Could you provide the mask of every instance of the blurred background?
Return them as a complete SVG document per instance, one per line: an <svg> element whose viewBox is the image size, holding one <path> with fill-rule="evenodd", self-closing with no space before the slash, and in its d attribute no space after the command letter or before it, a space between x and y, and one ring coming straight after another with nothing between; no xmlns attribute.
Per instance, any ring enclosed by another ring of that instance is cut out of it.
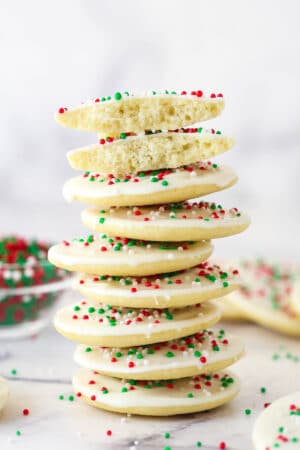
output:
<svg viewBox="0 0 300 450"><path fill-rule="evenodd" d="M63 183L76 173L69 168L65 155L66 151L95 141L95 135L59 127L52 118L58 107L75 105L85 100L124 90L135 91L164 88L224 92L226 108L222 116L206 124L235 135L237 143L233 151L215 160L233 165L240 177L239 184L225 192L210 195L209 199L224 203L228 207L237 206L251 214L253 222L250 230L241 236L218 241L216 254L223 257L261 255L297 260L299 247L299 229L300 160L299 141L300 93L299 89L300 71L299 55L300 51L299 2L295 0L253 0L249 2L234 0L136 1L65 0L46 2L1 1L0 28L1 61L0 80L0 201L1 233L17 232L21 234L56 240L77 236L83 232L79 216L82 205L64 203L61 192Z"/></svg>

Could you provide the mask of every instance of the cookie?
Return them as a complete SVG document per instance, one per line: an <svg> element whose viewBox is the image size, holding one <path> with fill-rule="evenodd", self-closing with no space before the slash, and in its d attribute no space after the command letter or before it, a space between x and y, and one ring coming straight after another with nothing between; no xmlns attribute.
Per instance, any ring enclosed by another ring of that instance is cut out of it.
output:
<svg viewBox="0 0 300 450"><path fill-rule="evenodd" d="M298 267L296 275L296 279L295 279L290 297L290 306L293 312L299 317L300 317L300 277L299 279L300 273L300 268Z"/></svg>
<svg viewBox="0 0 300 450"><path fill-rule="evenodd" d="M84 225L93 230L99 232L109 233L118 236L139 239L158 241L184 241L188 235L191 240L200 240L220 238L240 233L246 229L250 223L250 219L248 215L240 211L236 208L225 209L219 204L202 201L200 202L193 202L171 203L167 204L138 207L112 207L109 209L103 209L96 208L83 211L81 217Z"/></svg>
<svg viewBox="0 0 300 450"><path fill-rule="evenodd" d="M207 259L212 252L213 248L212 244L208 241L171 243L169 242L155 242L127 239L129 238L110 237L103 233L100 237L91 235L86 238L75 239L71 241L65 241L50 248L48 255L49 260L58 267L73 271L77 271L95 275L136 276L151 275L184 269L195 265Z"/></svg>
<svg viewBox="0 0 300 450"><path fill-rule="evenodd" d="M262 260L244 261L239 265L242 282L241 289L231 293L226 297L227 301L239 310L243 318L253 321L263 326L289 335L300 336L300 319L290 307L290 300L293 289L295 273L293 267L288 265L271 263Z"/></svg>
<svg viewBox="0 0 300 450"><path fill-rule="evenodd" d="M3 377L0 376L0 411L3 409L7 401L9 393L8 387L6 381Z"/></svg>
<svg viewBox="0 0 300 450"><path fill-rule="evenodd" d="M114 307L100 303L89 303L82 301L81 303L61 309L55 316L54 324L58 332L70 339L83 344L113 347L124 347L137 346L170 340L189 335L211 326L220 319L220 311L216 304L208 302L179 309L137 309Z"/></svg>
<svg viewBox="0 0 300 450"><path fill-rule="evenodd" d="M224 108L223 94L212 94L207 97L200 90L189 93L183 90L180 94L173 91L154 91L144 94L138 95L117 92L111 97L103 97L71 109L60 107L54 118L58 123L66 127L95 132L100 132L108 136L118 136L123 132L144 132L144 130L171 130L183 127L218 116Z"/></svg>
<svg viewBox="0 0 300 450"><path fill-rule="evenodd" d="M164 169L147 172L141 172L134 176L130 175L120 178L115 177L113 174L102 174L95 172L86 172L81 176L73 178L67 181L63 188L63 192L64 198L68 201L72 201L76 200L85 203L103 207L118 206L130 206L149 205L183 201L189 199L194 198L218 191L226 189L235 184L238 178L234 171L230 168L226 166L221 166L207 162L199 162L195 164L187 166L183 166L177 169Z"/></svg>
<svg viewBox="0 0 300 450"><path fill-rule="evenodd" d="M131 380L122 380L105 376L88 369L80 369L73 379L73 387L76 395L91 405L105 410L123 413L153 416L167 416L204 411L223 405L235 397L239 390L239 382L236 376L229 372L218 372L211 375L202 375L174 380L161 380L157 381L145 380L141 381Z"/></svg>
<svg viewBox="0 0 300 450"><path fill-rule="evenodd" d="M235 320L239 321L244 320L244 316L242 312L238 309L237 305L234 305L230 300L229 296L226 295L220 299L219 303L218 303L221 309L222 313L222 320L235 321Z"/></svg>
<svg viewBox="0 0 300 450"><path fill-rule="evenodd" d="M225 270L215 264L204 262L192 268L180 272L161 274L145 277L114 277L106 275L98 276L81 274L75 284L75 288L78 289L83 296L94 302L101 302L118 306L155 308L180 307L203 302L207 300L223 296L239 287L240 280L237 269L229 269Z"/></svg>
<svg viewBox="0 0 300 450"><path fill-rule="evenodd" d="M252 438L254 450L267 450L275 448L279 448L283 450L300 450L300 391L298 391L276 400L261 413L255 423Z"/></svg>
<svg viewBox="0 0 300 450"><path fill-rule="evenodd" d="M237 337L227 336L224 330L204 330L190 336L156 344L125 348L89 347L80 344L75 353L75 360L80 366L98 371L103 375L121 378L131 378L138 380L177 379L204 373L211 373L223 369L237 361L243 355L243 346Z"/></svg>
<svg viewBox="0 0 300 450"><path fill-rule="evenodd" d="M211 130L204 130L201 128L190 128L178 130L161 132L147 132L143 134L135 135L131 135L134 133L123 133L117 138L109 137L100 139L99 143L70 151L67 155L68 160L72 168L81 170L96 171L107 173L111 173L117 176L123 176L129 173L135 173L143 171L154 170L167 167L170 168L175 168L211 158L230 149L234 143L233 138L221 135L219 131Z"/></svg>

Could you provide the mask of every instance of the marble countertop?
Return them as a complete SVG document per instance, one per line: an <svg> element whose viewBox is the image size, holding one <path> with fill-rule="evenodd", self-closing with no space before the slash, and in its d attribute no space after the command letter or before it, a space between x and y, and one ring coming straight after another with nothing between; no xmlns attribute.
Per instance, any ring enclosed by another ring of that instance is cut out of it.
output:
<svg viewBox="0 0 300 450"><path fill-rule="evenodd" d="M235 334L240 335L246 346L246 356L232 368L242 378L242 388L239 396L228 405L209 412L168 418L148 418L123 416L102 411L89 407L76 398L72 402L68 397L73 394L70 379L76 367L71 358L75 345L58 335L51 326L36 337L21 341L10 342L0 341L0 373L9 380L10 396L9 401L0 417L0 450L16 449L27 450L49 449L78 450L120 449L143 450L163 449L168 445L172 450L181 449L197 449L197 440L202 443L201 449L206 450L218 449L219 442L224 441L228 450L251 450L251 433L255 419L264 406L264 402L271 402L277 398L290 392L300 389L299 369L300 365L300 350L299 341L279 335L251 324L233 323L221 324ZM27 417L22 412L25 407L31 411ZM264 395L260 391L260 387L266 387L267 391ZM251 415L244 414L247 408L251 409ZM164 436L167 431L171 434L168 440ZM113 435L107 436L106 431L111 430ZM15 435L19 429L22 435ZM58 399L63 394L64 400Z"/></svg>

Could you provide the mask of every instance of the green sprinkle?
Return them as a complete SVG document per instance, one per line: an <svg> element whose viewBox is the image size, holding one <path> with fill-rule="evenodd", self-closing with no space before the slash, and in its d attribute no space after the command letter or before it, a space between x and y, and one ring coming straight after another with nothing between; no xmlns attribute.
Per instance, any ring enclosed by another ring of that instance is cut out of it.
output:
<svg viewBox="0 0 300 450"><path fill-rule="evenodd" d="M115 356L118 358L122 357L122 353L120 352L116 352Z"/></svg>
<svg viewBox="0 0 300 450"><path fill-rule="evenodd" d="M89 307L88 310L89 313L91 313L95 312L95 308L93 307Z"/></svg>
<svg viewBox="0 0 300 450"><path fill-rule="evenodd" d="M198 129L198 133L201 133L203 129L204 128L200 127Z"/></svg>
<svg viewBox="0 0 300 450"><path fill-rule="evenodd" d="M165 318L168 320L173 320L173 315L169 312L171 311L166 310L165 313Z"/></svg>
<svg viewBox="0 0 300 450"><path fill-rule="evenodd" d="M129 390L125 387L123 387L121 391L123 393L129 392L127 391Z"/></svg>
<svg viewBox="0 0 300 450"><path fill-rule="evenodd" d="M252 413L251 409L247 408L246 410L245 408L245 414L249 416L250 414L251 416L251 411Z"/></svg>
<svg viewBox="0 0 300 450"><path fill-rule="evenodd" d="M74 309L74 311L79 311L81 308L78 306L76 306L72 309Z"/></svg>
<svg viewBox="0 0 300 450"><path fill-rule="evenodd" d="M174 357L174 353L170 351L168 351L165 356L169 358Z"/></svg>
<svg viewBox="0 0 300 450"><path fill-rule="evenodd" d="M198 448L202 447L202 445L201 441L197 441L196 445Z"/></svg>
<svg viewBox="0 0 300 450"><path fill-rule="evenodd" d="M117 100L121 100L122 98L122 96L120 92L116 92L114 95L114 99Z"/></svg>
<svg viewBox="0 0 300 450"><path fill-rule="evenodd" d="M12 375L16 375L17 374L17 370L16 369L12 369L11 372Z"/></svg>
<svg viewBox="0 0 300 450"><path fill-rule="evenodd" d="M85 352L91 352L92 350L92 348L90 347L86 347Z"/></svg>
<svg viewBox="0 0 300 450"><path fill-rule="evenodd" d="M105 222L105 218L104 217L100 217L102 218L99 218L99 223L102 224Z"/></svg>
<svg viewBox="0 0 300 450"><path fill-rule="evenodd" d="M158 182L158 178L157 177L153 177L149 180L152 182Z"/></svg>
<svg viewBox="0 0 300 450"><path fill-rule="evenodd" d="M167 431L164 435L165 438L168 439L170 438L170 433L168 432Z"/></svg>
<svg viewBox="0 0 300 450"><path fill-rule="evenodd" d="M143 359L144 358L142 353L139 353L136 355L137 359Z"/></svg>
<svg viewBox="0 0 300 450"><path fill-rule="evenodd" d="M164 180L163 180L161 184L164 186L168 186L168 181Z"/></svg>
<svg viewBox="0 0 300 450"><path fill-rule="evenodd" d="M60 399L58 400L64 400L64 395L60 394L58 398Z"/></svg>
<svg viewBox="0 0 300 450"><path fill-rule="evenodd" d="M278 432L281 433L285 432L284 431L284 426L283 428L282 426L278 428Z"/></svg>
<svg viewBox="0 0 300 450"><path fill-rule="evenodd" d="M189 398L193 398L194 397L193 393L188 393L187 396Z"/></svg>
<svg viewBox="0 0 300 450"><path fill-rule="evenodd" d="M290 440L294 443L296 443L300 440L296 437L294 437Z"/></svg>
<svg viewBox="0 0 300 450"><path fill-rule="evenodd" d="M69 401L74 401L74 396L72 395L71 394L68 398Z"/></svg>
<svg viewBox="0 0 300 450"><path fill-rule="evenodd" d="M260 390L261 393L264 394L266 393L267 389L265 387L261 387Z"/></svg>
<svg viewBox="0 0 300 450"><path fill-rule="evenodd" d="M120 133L120 139L126 139L127 136L126 133Z"/></svg>
<svg viewBox="0 0 300 450"><path fill-rule="evenodd" d="M194 356L197 357L199 357L203 354L201 352L197 350L197 351L194 352Z"/></svg>
<svg viewBox="0 0 300 450"><path fill-rule="evenodd" d="M223 287L225 288L229 286L229 283L227 282L223 282Z"/></svg>
<svg viewBox="0 0 300 450"><path fill-rule="evenodd" d="M172 450L170 446L165 446L164 450Z"/></svg>
<svg viewBox="0 0 300 450"><path fill-rule="evenodd" d="M21 431L17 430L16 433L17 436L20 436L21 435Z"/></svg>

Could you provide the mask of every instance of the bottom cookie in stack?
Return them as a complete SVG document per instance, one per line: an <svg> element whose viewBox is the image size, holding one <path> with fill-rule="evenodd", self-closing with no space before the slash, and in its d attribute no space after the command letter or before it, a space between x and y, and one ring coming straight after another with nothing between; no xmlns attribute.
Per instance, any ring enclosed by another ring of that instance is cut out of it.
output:
<svg viewBox="0 0 300 450"><path fill-rule="evenodd" d="M220 406L231 400L238 393L239 387L238 380L229 372L220 372L173 380L167 380L143 381L119 379L102 375L98 372L87 369L82 369L73 377L73 386L78 396L93 406L110 411L140 415L159 416L165 416L204 411Z"/></svg>

